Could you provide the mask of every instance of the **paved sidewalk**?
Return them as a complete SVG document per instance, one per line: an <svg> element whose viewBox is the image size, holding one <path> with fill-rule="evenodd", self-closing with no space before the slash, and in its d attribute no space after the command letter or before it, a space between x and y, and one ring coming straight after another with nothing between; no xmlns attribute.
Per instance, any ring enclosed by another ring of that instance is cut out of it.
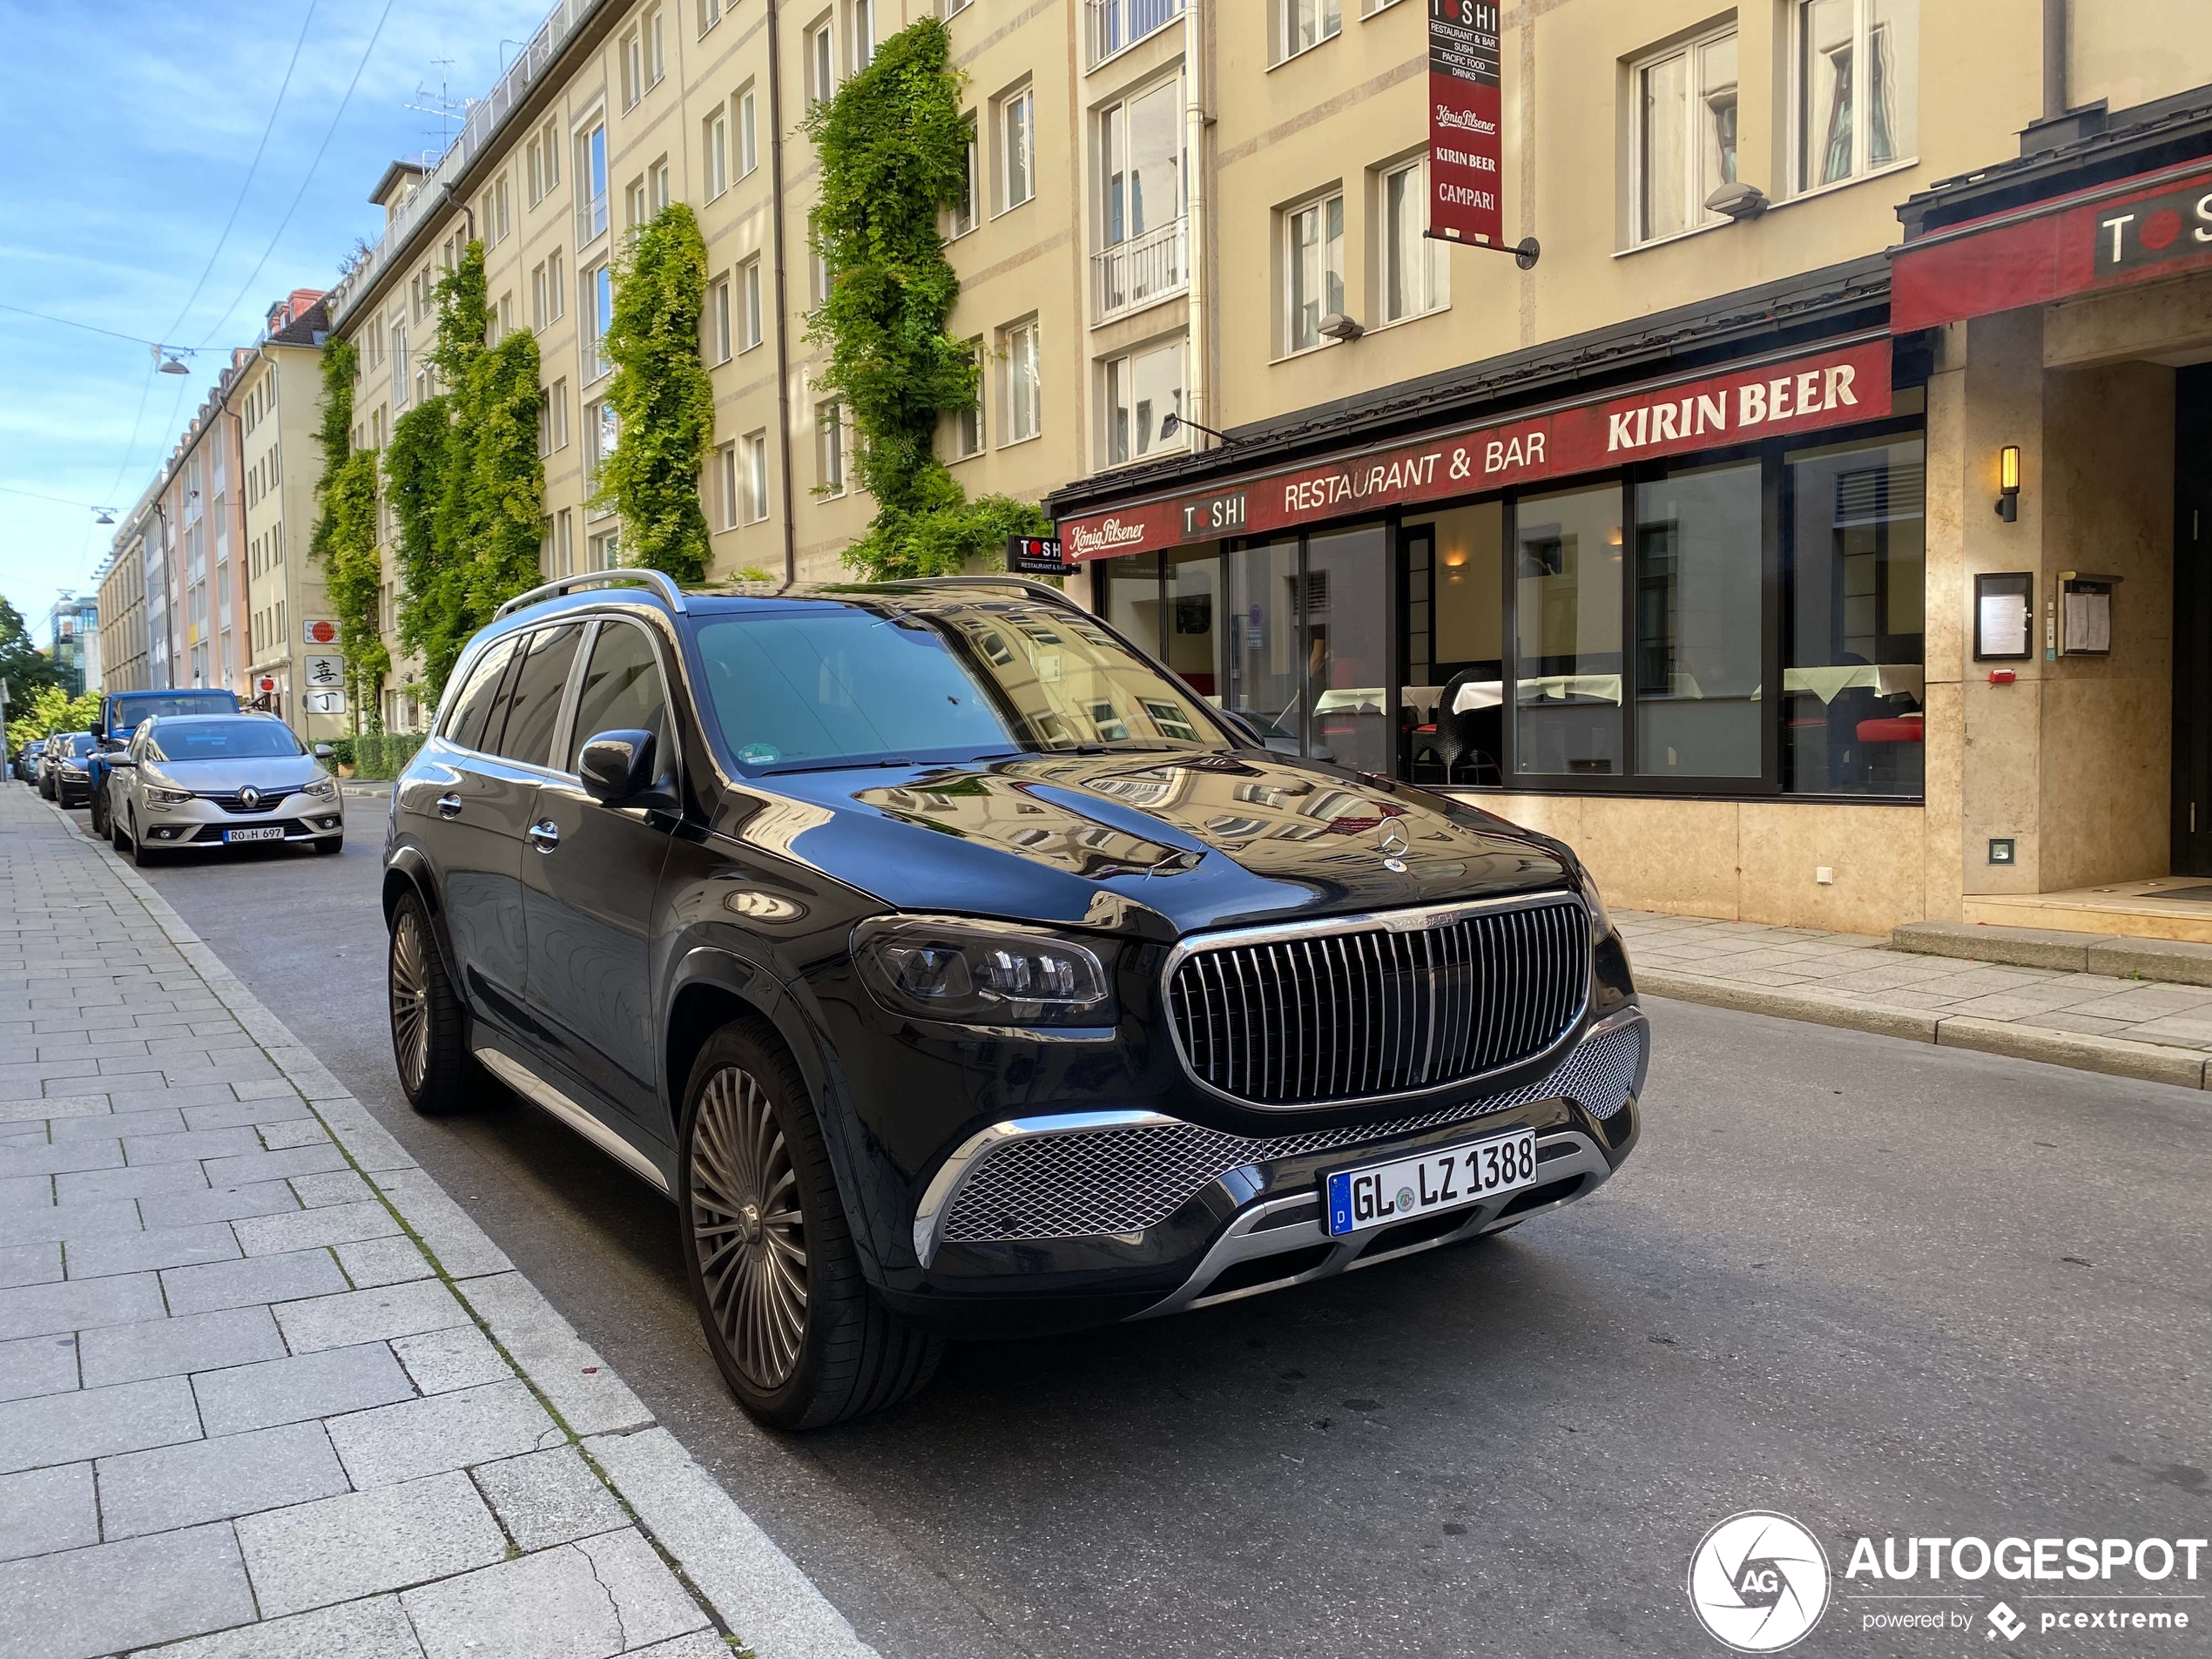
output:
<svg viewBox="0 0 2212 1659"><path fill-rule="evenodd" d="M2196 1088L2212 1087L2212 987L2160 983L2091 974L1973 961L1894 950L1884 938L1617 910L1640 987L1651 994Z"/></svg>
<svg viewBox="0 0 2212 1659"><path fill-rule="evenodd" d="M444 1193L130 868L19 786L0 786L0 1659L76 1659L157 1649L165 1659L474 1659L860 1656L873 1652Z"/></svg>

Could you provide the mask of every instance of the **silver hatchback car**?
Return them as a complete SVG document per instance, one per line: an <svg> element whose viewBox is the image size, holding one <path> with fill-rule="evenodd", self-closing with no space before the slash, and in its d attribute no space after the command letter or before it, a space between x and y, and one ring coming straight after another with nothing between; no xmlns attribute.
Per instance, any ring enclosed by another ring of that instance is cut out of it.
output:
<svg viewBox="0 0 2212 1659"><path fill-rule="evenodd" d="M311 752L280 720L260 713L185 716L148 719L138 728L125 753L109 757L109 816L114 845L142 867L173 849L286 843L312 846L318 853L334 853L342 846L344 819L337 780L319 764L327 745Z"/></svg>

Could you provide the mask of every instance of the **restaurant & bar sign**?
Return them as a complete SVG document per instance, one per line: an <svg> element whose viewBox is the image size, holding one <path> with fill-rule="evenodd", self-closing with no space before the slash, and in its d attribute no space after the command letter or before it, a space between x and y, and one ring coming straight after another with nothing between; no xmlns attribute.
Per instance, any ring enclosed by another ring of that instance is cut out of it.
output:
<svg viewBox="0 0 2212 1659"><path fill-rule="evenodd" d="M1260 534L1329 518L1454 498L1665 456L1885 417L1891 413L1891 341L1881 336L1699 378L1646 385L1602 399L1527 410L1507 420L1453 428L1408 443L1367 449L1330 460L1214 482L1204 490L1147 500L1060 523L1061 538L1071 563L1231 536Z"/></svg>

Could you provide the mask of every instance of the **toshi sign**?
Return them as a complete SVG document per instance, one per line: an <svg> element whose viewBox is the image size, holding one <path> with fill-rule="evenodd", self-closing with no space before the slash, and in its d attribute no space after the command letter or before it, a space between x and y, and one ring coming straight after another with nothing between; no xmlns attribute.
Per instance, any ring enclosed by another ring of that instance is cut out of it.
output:
<svg viewBox="0 0 2212 1659"><path fill-rule="evenodd" d="M311 645L329 645L336 644L339 638L339 630L336 622L321 618L307 618L303 621L303 643Z"/></svg>
<svg viewBox="0 0 2212 1659"><path fill-rule="evenodd" d="M1445 239L1502 245L1500 32L1500 6L1490 0L1429 0L1429 133L1430 234Z"/></svg>

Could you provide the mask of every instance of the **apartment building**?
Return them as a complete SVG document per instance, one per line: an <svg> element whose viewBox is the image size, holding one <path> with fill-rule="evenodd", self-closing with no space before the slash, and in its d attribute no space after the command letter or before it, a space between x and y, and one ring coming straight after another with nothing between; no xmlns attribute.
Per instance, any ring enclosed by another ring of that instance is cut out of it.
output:
<svg viewBox="0 0 2212 1659"><path fill-rule="evenodd" d="M321 348L329 321L320 292L300 289L270 308L261 340L220 389L223 415L232 423L240 469L236 495L241 564L240 696L250 705L280 716L304 742L325 741L353 731L323 571L307 554L316 511L314 488L323 461L316 435L321 404Z"/></svg>
<svg viewBox="0 0 2212 1659"><path fill-rule="evenodd" d="M150 685L146 631L145 529L138 524L128 536L123 537L104 563L98 590L103 689L109 691L148 689ZM134 521L145 511L143 501L132 515Z"/></svg>

